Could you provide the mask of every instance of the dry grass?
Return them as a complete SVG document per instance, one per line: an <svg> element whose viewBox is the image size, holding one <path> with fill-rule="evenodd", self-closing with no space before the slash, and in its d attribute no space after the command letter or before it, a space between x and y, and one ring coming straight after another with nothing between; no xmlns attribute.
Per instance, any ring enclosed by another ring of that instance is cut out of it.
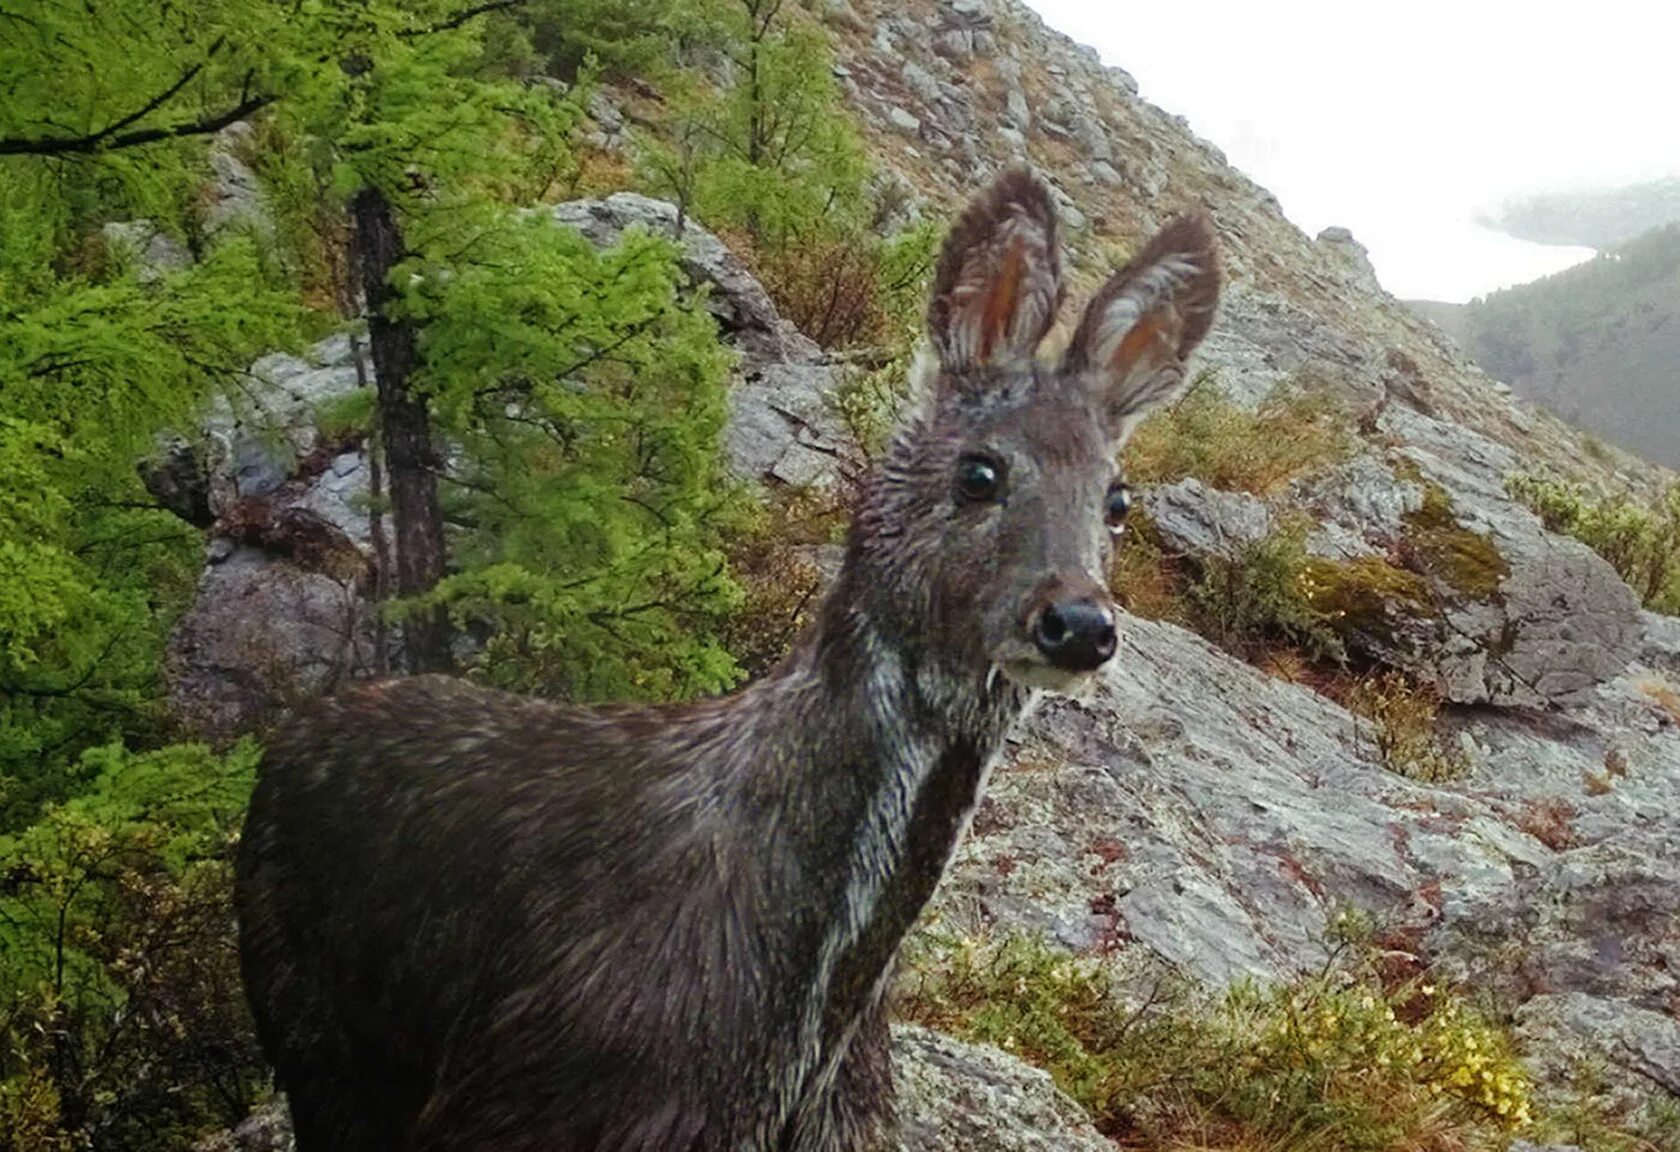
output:
<svg viewBox="0 0 1680 1152"><path fill-rule="evenodd" d="M1252 413L1230 401L1207 374L1202 375L1178 404L1145 422L1126 449L1127 475L1136 483L1167 483L1193 476L1215 488L1266 496L1279 490L1293 480L1343 461L1353 449L1345 415L1325 394L1290 388L1279 389Z"/></svg>
<svg viewBox="0 0 1680 1152"><path fill-rule="evenodd" d="M1676 723L1680 725L1680 692L1666 680L1660 677L1646 677L1637 682L1636 688L1659 709Z"/></svg>
<svg viewBox="0 0 1680 1152"><path fill-rule="evenodd" d="M1371 946L1343 947L1327 972L1266 988L1242 983L1223 993L1208 993L1136 960L1077 958L1030 939L1014 938L990 944L924 937L912 948L898 1003L900 1013L929 1026L1003 1048L1047 1070L1120 1148L1223 1150L1227 1152L1457 1152L1499 1148L1529 1121L1529 1082L1504 1035L1449 990L1413 980L1387 981L1374 963Z"/></svg>
<svg viewBox="0 0 1680 1152"><path fill-rule="evenodd" d="M1576 813L1575 807L1561 797L1549 796L1526 801L1518 817L1516 825L1553 851L1564 851L1575 846L1576 840L1573 824Z"/></svg>
<svg viewBox="0 0 1680 1152"><path fill-rule="evenodd" d="M1395 671L1348 682L1341 700L1350 711L1371 721L1376 729L1377 751L1385 766L1400 775L1428 783L1443 783L1462 777L1470 767L1462 752L1446 747L1437 730L1442 701L1439 691Z"/></svg>

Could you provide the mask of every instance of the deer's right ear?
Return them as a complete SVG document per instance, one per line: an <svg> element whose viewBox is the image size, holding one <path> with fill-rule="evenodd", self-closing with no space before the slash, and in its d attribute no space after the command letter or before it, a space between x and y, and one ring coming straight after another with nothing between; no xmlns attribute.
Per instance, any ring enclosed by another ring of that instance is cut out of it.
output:
<svg viewBox="0 0 1680 1152"><path fill-rule="evenodd" d="M994 364L1029 360L1055 318L1062 294L1059 245L1054 207L1044 184L1024 167L1006 171L966 209L947 237L938 264L928 314L929 333L943 369L956 374Z"/></svg>

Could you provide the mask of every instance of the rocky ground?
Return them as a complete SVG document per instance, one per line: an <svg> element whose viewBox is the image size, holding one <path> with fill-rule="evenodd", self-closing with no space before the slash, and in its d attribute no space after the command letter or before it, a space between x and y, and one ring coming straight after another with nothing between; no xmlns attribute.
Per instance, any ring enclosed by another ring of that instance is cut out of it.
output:
<svg viewBox="0 0 1680 1152"><path fill-rule="evenodd" d="M1537 463L1642 487L1659 474L1633 459L1592 457L1575 430L1517 400L1379 287L1355 240L1339 229L1310 240L1285 221L1275 202L1175 118L1140 99L1132 79L1051 31L1013 0L824 1L818 6L841 48L837 72L866 125L885 178L902 180L923 206L954 204L996 166L1025 157L1055 180L1086 272L1108 263L1181 204L1208 204L1218 223L1233 283L1200 360L1224 394L1250 408L1285 383L1335 394L1360 430L1351 457L1266 499L1187 481L1149 493L1146 507L1170 551L1205 558L1259 538L1291 511L1311 516L1310 554L1338 564L1390 564L1418 594L1392 596L1347 637L1364 661L1401 669L1440 692L1459 779L1431 785L1389 771L1371 725L1309 687L1267 675L1173 623L1127 620L1120 651L1087 699L1047 703L1019 735L932 910L939 923L979 933L1035 931L1080 951L1144 948L1205 982L1285 977L1321 962L1330 918L1347 904L1372 914L1390 945L1479 988L1510 1011L1538 1071L1556 1077L1580 1054L1600 1056L1627 1092L1680 1094L1680 621L1644 613L1610 567L1579 543L1553 535L1505 495L1504 476ZM252 405L221 412L158 486L213 526L198 602L170 650L174 700L201 731L221 735L377 664L366 597L368 463L358 446L322 436L315 412L361 385L355 342L338 336L301 358L273 356L252 367ZM836 483L853 448L831 402L845 370L778 316L768 296L724 244L691 224L684 236L690 276L714 286L708 304L740 357L726 448L738 473L783 488ZM906 1027L897 1035L912 1149L1094 1149L1108 1146L1041 1074L1004 1055ZM606 244L628 226L671 228L672 206L626 194L554 208L555 221ZM273 1147L274 1133L257 1123L238 1147Z"/></svg>

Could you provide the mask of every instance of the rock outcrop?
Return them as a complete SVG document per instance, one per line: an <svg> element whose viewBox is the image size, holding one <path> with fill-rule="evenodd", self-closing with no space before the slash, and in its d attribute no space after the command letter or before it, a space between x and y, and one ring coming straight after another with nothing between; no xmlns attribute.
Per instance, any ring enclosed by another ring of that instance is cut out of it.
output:
<svg viewBox="0 0 1680 1152"><path fill-rule="evenodd" d="M851 439L832 402L840 371L812 341L779 315L768 294L729 247L691 220L684 220L681 263L693 284L709 286L705 300L725 340L741 354L730 393L730 411L723 444L728 459L737 476L797 488L832 485L838 478ZM604 199L563 203L552 209L555 222L576 229L598 246L611 246L626 229L637 227L654 234L674 235L678 212L673 204L632 193L617 193Z"/></svg>
<svg viewBox="0 0 1680 1152"><path fill-rule="evenodd" d="M893 1037L894 1076L898 1086L901 1133L896 1152L1109 1152L1114 1146L1091 1126L1079 1107L1055 1088L1048 1075L998 1050L966 1044L919 1027L895 1026ZM261 1108L235 1129L201 1141L196 1152L293 1152L294 1146L283 1102L277 1100Z"/></svg>
<svg viewBox="0 0 1680 1152"><path fill-rule="evenodd" d="M1452 738L1468 757L1469 775L1454 784L1431 785L1403 778L1383 766L1369 725L1308 688L1266 676L1179 627L1133 619L1122 626L1120 650L1090 699L1048 703L993 781L956 866L936 900L941 923L969 931L1042 933L1077 951L1142 946L1210 984L1248 975L1276 979L1323 963L1328 921L1344 903L1369 911L1391 941L1513 1006L1535 1036L1567 1034L1569 1051L1595 1051L1635 1081L1671 1083L1679 1072L1672 1017L1656 1029L1680 988L1680 822L1669 799L1680 789L1680 717L1665 706L1660 675L1640 665L1593 690L1588 700L1545 717L1509 709L1467 713L1453 724Z"/></svg>

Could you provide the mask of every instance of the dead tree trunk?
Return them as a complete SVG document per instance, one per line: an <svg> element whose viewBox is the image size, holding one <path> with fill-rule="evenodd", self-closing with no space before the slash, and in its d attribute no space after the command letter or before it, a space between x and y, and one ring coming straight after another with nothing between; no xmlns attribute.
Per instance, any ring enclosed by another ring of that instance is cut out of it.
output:
<svg viewBox="0 0 1680 1152"><path fill-rule="evenodd" d="M434 589L444 573L445 549L437 477L438 461L426 399L412 391L412 378L418 363L416 328L412 321L393 318L387 311L395 296L388 282L392 270L406 255L402 235L388 198L376 189L362 188L351 201L356 248L365 297L388 488L395 561L394 594L401 599L422 595ZM442 609L431 609L408 616L403 626L404 662L409 672L446 671L451 665L447 616Z"/></svg>

